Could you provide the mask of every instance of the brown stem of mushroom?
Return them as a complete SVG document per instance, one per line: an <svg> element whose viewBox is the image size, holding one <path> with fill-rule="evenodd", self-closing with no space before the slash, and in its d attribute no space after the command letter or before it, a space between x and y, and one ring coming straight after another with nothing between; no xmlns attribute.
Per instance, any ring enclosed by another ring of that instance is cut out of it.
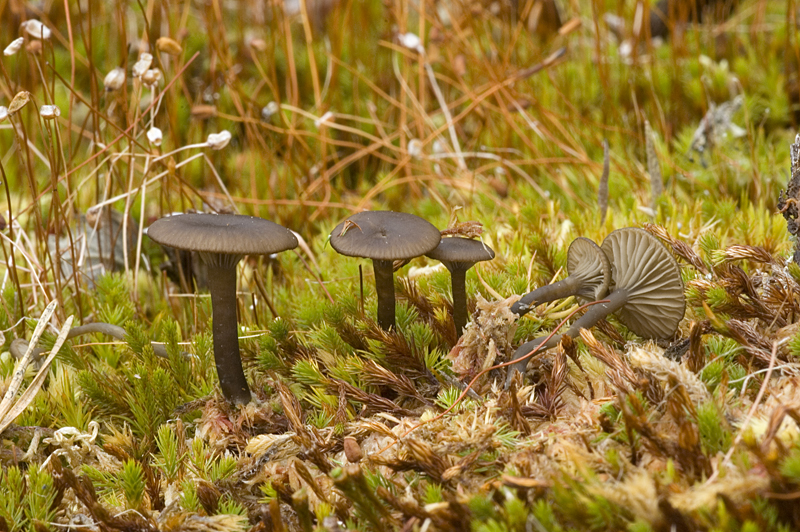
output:
<svg viewBox="0 0 800 532"><path fill-rule="evenodd" d="M238 324L236 316L236 267L221 267L208 263L209 288L212 301L212 314L214 353L216 366L221 389L226 400L235 404L245 404L251 401L251 393L244 374L240 354L238 340Z"/></svg>
<svg viewBox="0 0 800 532"><path fill-rule="evenodd" d="M382 329L387 330L395 327L395 294L393 278L393 260L380 260L374 259L373 265L377 297L377 308L378 324Z"/></svg>
<svg viewBox="0 0 800 532"><path fill-rule="evenodd" d="M623 307L628 301L629 294L627 290L621 289L608 294L604 300L591 305L587 311L577 320L571 326L564 334L573 338L578 336L581 329L593 327L596 323ZM506 387L508 387L517 370L524 374L529 358L523 358L538 347L538 353L557 346L563 335L554 335L549 337L539 337L522 345L516 350L512 360L520 360L509 367L507 378Z"/></svg>
<svg viewBox="0 0 800 532"><path fill-rule="evenodd" d="M465 286L465 280L466 270L462 268L454 268L450 270L451 276L453 304L453 317L455 325L457 339L463 334L463 330L467 323L468 319L468 313Z"/></svg>
<svg viewBox="0 0 800 532"><path fill-rule="evenodd" d="M582 281L578 278L570 276L562 280L551 284L542 286L526 294L511 307L511 312L515 313L521 317L529 312L539 305L574 295L578 292Z"/></svg>

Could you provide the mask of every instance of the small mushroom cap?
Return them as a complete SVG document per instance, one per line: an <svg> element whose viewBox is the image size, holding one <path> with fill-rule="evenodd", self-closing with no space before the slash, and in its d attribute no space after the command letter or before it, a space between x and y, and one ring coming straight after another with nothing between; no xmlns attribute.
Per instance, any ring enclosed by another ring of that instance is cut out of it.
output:
<svg viewBox="0 0 800 532"><path fill-rule="evenodd" d="M628 303L615 313L623 323L636 334L645 338L669 338L674 334L685 313L684 287L677 262L661 242L653 236L640 228L624 228L613 231L604 241L601 247L612 262L613 290L626 290L629 294Z"/></svg>
<svg viewBox="0 0 800 532"><path fill-rule="evenodd" d="M586 237L578 237L571 244L568 250L567 265L569 275L581 278L583 281L580 291L575 295L585 301L596 301L605 296L611 283L611 264L607 256L596 243Z"/></svg>
<svg viewBox="0 0 800 532"><path fill-rule="evenodd" d="M267 220L251 216L227 214L188 213L177 215L167 216L156 221L147 228L147 235L157 243L179 249L208 253L240 255L269 254L295 248L298 244L296 237L289 229Z"/></svg>
<svg viewBox="0 0 800 532"><path fill-rule="evenodd" d="M492 260L495 256L495 252L487 245L480 241L461 237L448 237L442 238L437 247L425 254L430 258L454 265L458 264L462 267L468 268L478 262Z"/></svg>
<svg viewBox="0 0 800 532"><path fill-rule="evenodd" d="M335 227L331 233L330 242L333 248L342 255L380 260L389 260L408 259L422 255L432 250L439 244L441 237L439 230L429 222L412 214L388 211L365 211L354 214Z"/></svg>

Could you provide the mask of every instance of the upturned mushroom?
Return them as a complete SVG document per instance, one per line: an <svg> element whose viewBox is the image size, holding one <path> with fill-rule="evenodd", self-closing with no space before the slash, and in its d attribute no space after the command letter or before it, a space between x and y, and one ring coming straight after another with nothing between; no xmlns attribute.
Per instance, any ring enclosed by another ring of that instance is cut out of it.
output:
<svg viewBox="0 0 800 532"><path fill-rule="evenodd" d="M511 311L522 317L538 305L574 295L584 301L594 301L600 299L607 293L611 279L611 265L607 257L596 243L586 237L578 237L571 244L568 250L567 267L569 274L564 280L540 287L524 296L511 306Z"/></svg>
<svg viewBox="0 0 800 532"><path fill-rule="evenodd" d="M678 264L660 241L642 229L636 228L622 228L611 233L600 246L612 263L612 290L602 301L591 306L564 334L573 338L578 336L582 328L589 328L613 313L633 332L647 339L663 339L672 337L685 313L684 287ZM542 352L559 344L562 335L553 335L550 340L543 344L547 337L540 337L524 344L516 350L513 359L523 359L509 367L507 383L513 378L515 371L524 372L529 359L524 357L538 347Z"/></svg>
<svg viewBox="0 0 800 532"><path fill-rule="evenodd" d="M207 266L209 287L212 303L213 336L215 361L221 389L226 400L235 404L247 404L252 398L243 369L239 351L236 297L236 266L245 255L270 254L294 248L298 245L297 239L288 229L265 219L244 215L191 213L164 217L153 223L147 230L147 235L159 244L183 250L196 251Z"/></svg>
<svg viewBox="0 0 800 532"><path fill-rule="evenodd" d="M478 262L492 260L495 256L494 251L482 241L459 237L442 238L437 247L430 251L425 255L443 263L451 275L451 280L453 303L453 317L455 325L456 337L460 337L468 319L468 314L465 281L466 272Z"/></svg>
<svg viewBox="0 0 800 532"><path fill-rule="evenodd" d="M436 247L441 239L440 231L427 221L412 214L388 211L364 211L351 216L335 227L330 235L331 246L342 255L372 259L375 279L378 304L378 325L385 330L395 327L395 302L393 272L393 261L408 259L423 255Z"/></svg>

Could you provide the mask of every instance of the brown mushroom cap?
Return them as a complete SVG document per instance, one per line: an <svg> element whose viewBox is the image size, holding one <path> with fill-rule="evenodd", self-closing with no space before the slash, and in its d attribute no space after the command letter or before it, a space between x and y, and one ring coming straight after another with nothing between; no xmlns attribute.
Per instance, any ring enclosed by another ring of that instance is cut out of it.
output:
<svg viewBox="0 0 800 532"><path fill-rule="evenodd" d="M426 253L426 256L445 263L458 264L463 264L467 269L478 262L492 260L495 256L495 252L487 245L481 241L460 237L448 237L442 239L434 249Z"/></svg>
<svg viewBox="0 0 800 532"><path fill-rule="evenodd" d="M331 246L342 255L380 260L389 260L408 259L423 255L436 247L442 239L439 230L429 222L413 214L389 211L364 211L352 215L333 229L330 238Z"/></svg>
<svg viewBox="0 0 800 532"><path fill-rule="evenodd" d="M623 323L636 334L645 338L668 338L673 335L685 313L684 287L677 262L661 242L653 236L640 228L621 228L608 235L601 247L612 263L613 290L626 290L628 294L628 302L615 313Z"/></svg>
<svg viewBox="0 0 800 532"><path fill-rule="evenodd" d="M607 256L596 243L586 237L578 237L571 244L568 250L567 267L570 276L579 277L582 281L579 291L575 295L585 301L594 301L600 299L607 294L611 279L611 264Z"/></svg>
<svg viewBox="0 0 800 532"><path fill-rule="evenodd" d="M267 220L251 216L228 214L189 213L164 217L156 221L147 228L147 235L160 244L179 249L195 251L202 253L217 253L237 255L270 254L294 248L298 245L297 239L289 229Z"/></svg>

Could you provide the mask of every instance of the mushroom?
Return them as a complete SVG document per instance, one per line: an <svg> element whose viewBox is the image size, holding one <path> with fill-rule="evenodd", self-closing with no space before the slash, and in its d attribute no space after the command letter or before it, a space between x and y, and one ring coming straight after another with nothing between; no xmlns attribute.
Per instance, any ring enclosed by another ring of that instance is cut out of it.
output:
<svg viewBox="0 0 800 532"><path fill-rule="evenodd" d="M207 266L209 287L212 303L213 332L215 361L221 388L225 399L235 404L247 404L251 399L251 394L244 374L239 351L236 300L236 266L244 255L261 254L270 254L294 248L299 243L291 231L268 220L245 215L189 213L164 217L153 223L147 230L148 236L159 244L183 250L196 251Z"/></svg>
<svg viewBox="0 0 800 532"><path fill-rule="evenodd" d="M582 328L589 328L614 312L622 323L639 336L649 339L664 339L673 335L685 313L684 287L677 262L658 239L640 228L623 228L613 231L604 241L601 247L612 263L612 290L602 301L591 306L564 334L573 338L578 336ZM548 342L543 343L546 337L540 337L524 344L516 350L513 360L521 359L538 347L542 351L556 346L563 335L553 335ZM529 359L525 358L512 365L508 373L507 384L513 378L515 370L524 372Z"/></svg>
<svg viewBox="0 0 800 532"><path fill-rule="evenodd" d="M600 299L607 293L611 278L611 265L607 257L596 243L586 237L578 237L571 244L568 250L567 267L569 274L564 280L540 287L524 296L511 306L511 311L517 314L521 317L540 304L546 303L573 295L585 301L594 301Z"/></svg>
<svg viewBox="0 0 800 532"><path fill-rule="evenodd" d="M412 214L388 211L364 211L352 215L334 228L330 236L330 243L337 252L344 255L372 259L378 300L378 323L382 329L387 330L395 326L395 303L393 273L393 261L413 258L424 254L435 248L441 239L440 231L427 221Z"/></svg>
<svg viewBox="0 0 800 532"><path fill-rule="evenodd" d="M467 325L468 315L465 287L465 274L477 262L492 260L495 256L494 251L481 241L458 237L442 238L437 247L425 255L443 263L450 272L451 276L453 304L453 316L457 337L461 336L463 328Z"/></svg>

